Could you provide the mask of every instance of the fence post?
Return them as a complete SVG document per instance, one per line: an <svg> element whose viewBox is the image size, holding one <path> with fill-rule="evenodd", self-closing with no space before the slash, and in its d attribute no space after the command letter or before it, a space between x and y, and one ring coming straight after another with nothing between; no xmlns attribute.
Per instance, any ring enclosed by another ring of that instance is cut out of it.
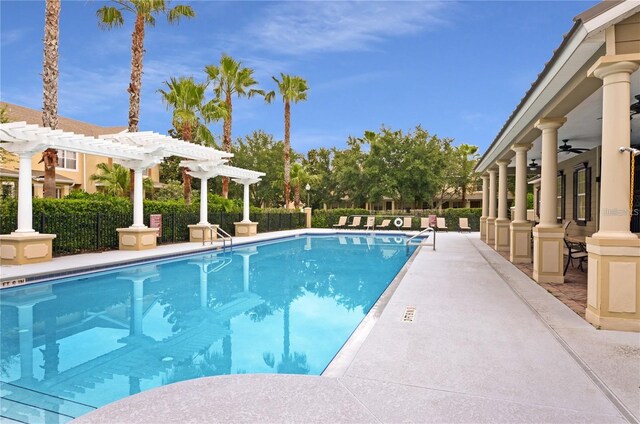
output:
<svg viewBox="0 0 640 424"><path fill-rule="evenodd" d="M40 221L40 233L44 234L45 232L46 217L44 212L41 212Z"/></svg>
<svg viewBox="0 0 640 424"><path fill-rule="evenodd" d="M175 208L172 212L172 242L175 243L176 241L176 213Z"/></svg>
<svg viewBox="0 0 640 424"><path fill-rule="evenodd" d="M98 212L96 218L96 229L95 227L96 233L96 250L100 250L100 238L101 216L100 212Z"/></svg>
<svg viewBox="0 0 640 424"><path fill-rule="evenodd" d="M277 215L279 215L278 230L279 232L282 228L282 215L284 214L280 213Z"/></svg>
<svg viewBox="0 0 640 424"><path fill-rule="evenodd" d="M289 215L289 228L287 229L292 229L292 219L293 215L291 212Z"/></svg>

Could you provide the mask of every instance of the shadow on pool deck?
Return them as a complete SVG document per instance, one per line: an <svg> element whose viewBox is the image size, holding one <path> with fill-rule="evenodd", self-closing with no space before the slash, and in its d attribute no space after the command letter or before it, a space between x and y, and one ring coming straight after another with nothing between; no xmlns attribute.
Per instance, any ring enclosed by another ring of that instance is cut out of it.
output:
<svg viewBox="0 0 640 424"><path fill-rule="evenodd" d="M438 235L438 250L422 249L416 256L370 332L353 351L342 375L327 377L280 375L236 375L198 379L161 387L126 398L79 418L77 423L129 422L528 422L635 422L640 414L637 377L640 370L640 337L634 333L596 330L481 241L477 234L466 235L451 233ZM402 317L408 305L416 309L414 322L403 322Z"/></svg>

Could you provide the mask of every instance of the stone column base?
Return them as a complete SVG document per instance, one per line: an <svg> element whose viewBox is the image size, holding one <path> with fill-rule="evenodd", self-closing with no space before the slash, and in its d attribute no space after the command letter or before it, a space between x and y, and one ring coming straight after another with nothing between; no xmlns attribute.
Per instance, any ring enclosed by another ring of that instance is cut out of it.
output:
<svg viewBox="0 0 640 424"><path fill-rule="evenodd" d="M0 235L0 260L3 265L16 265L46 262L52 260L52 240L57 237L55 234L25 233L16 233L14 232L10 234Z"/></svg>
<svg viewBox="0 0 640 424"><path fill-rule="evenodd" d="M195 224L191 225L188 225L189 231L189 242L205 242L215 240L217 239L217 232L215 229L211 231L210 227L213 227L217 229L220 226L216 224L213 225L207 224Z"/></svg>
<svg viewBox="0 0 640 424"><path fill-rule="evenodd" d="M586 239L588 254L588 282L586 320L596 327L603 329L640 332L640 239L618 239L590 237Z"/></svg>
<svg viewBox="0 0 640 424"><path fill-rule="evenodd" d="M126 228L120 228L116 229L119 235L119 250L145 250L157 248L157 236L159 229L157 228L151 228L145 227L139 228L130 227Z"/></svg>
<svg viewBox="0 0 640 424"><path fill-rule="evenodd" d="M496 219L495 224L495 232L494 247L496 251L509 252L510 240L510 232L509 230L511 221L507 219Z"/></svg>
<svg viewBox="0 0 640 424"><path fill-rule="evenodd" d="M482 240L486 240L486 236L487 228L486 229L487 223L487 217L480 217L480 239Z"/></svg>
<svg viewBox="0 0 640 424"><path fill-rule="evenodd" d="M532 259L531 246L531 232L532 224L528 222L512 222L510 225L510 261L513 263L531 263Z"/></svg>
<svg viewBox="0 0 640 424"><path fill-rule="evenodd" d="M487 226L486 230L485 241L489 246L493 247L495 244L495 224L496 218L494 218L488 217L486 223L487 221L486 226Z"/></svg>
<svg viewBox="0 0 640 424"><path fill-rule="evenodd" d="M258 222L235 222L235 236L242 237L253 236L257 234L257 228Z"/></svg>
<svg viewBox="0 0 640 424"><path fill-rule="evenodd" d="M564 283L564 278L563 274L564 268L564 231L562 227L545 227L535 226L533 230L534 243L533 254L534 259L533 264L533 279L540 283Z"/></svg>

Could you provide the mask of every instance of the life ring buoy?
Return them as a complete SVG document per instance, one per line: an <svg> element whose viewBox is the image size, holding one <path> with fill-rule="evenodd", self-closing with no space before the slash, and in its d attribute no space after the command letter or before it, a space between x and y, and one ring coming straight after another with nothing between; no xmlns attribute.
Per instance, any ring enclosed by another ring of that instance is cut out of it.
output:
<svg viewBox="0 0 640 424"><path fill-rule="evenodd" d="M399 244L403 242L403 239L400 237L394 237L394 242L397 244Z"/></svg>
<svg viewBox="0 0 640 424"><path fill-rule="evenodd" d="M394 225L399 228L400 227L402 226L403 222L403 220L399 217L397 217L394 221Z"/></svg>

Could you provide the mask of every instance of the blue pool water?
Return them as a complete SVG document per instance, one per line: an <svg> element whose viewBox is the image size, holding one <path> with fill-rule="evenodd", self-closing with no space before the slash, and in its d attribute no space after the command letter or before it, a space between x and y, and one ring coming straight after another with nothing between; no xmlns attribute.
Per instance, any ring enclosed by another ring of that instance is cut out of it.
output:
<svg viewBox="0 0 640 424"><path fill-rule="evenodd" d="M206 376L247 373L277 373L320 374L332 359L407 260L404 237L341 236L304 236L213 253L181 258L0 291L1 343L0 348L0 388L3 416L27 422L46 421L64 422L98 407L138 392L178 381Z"/></svg>

